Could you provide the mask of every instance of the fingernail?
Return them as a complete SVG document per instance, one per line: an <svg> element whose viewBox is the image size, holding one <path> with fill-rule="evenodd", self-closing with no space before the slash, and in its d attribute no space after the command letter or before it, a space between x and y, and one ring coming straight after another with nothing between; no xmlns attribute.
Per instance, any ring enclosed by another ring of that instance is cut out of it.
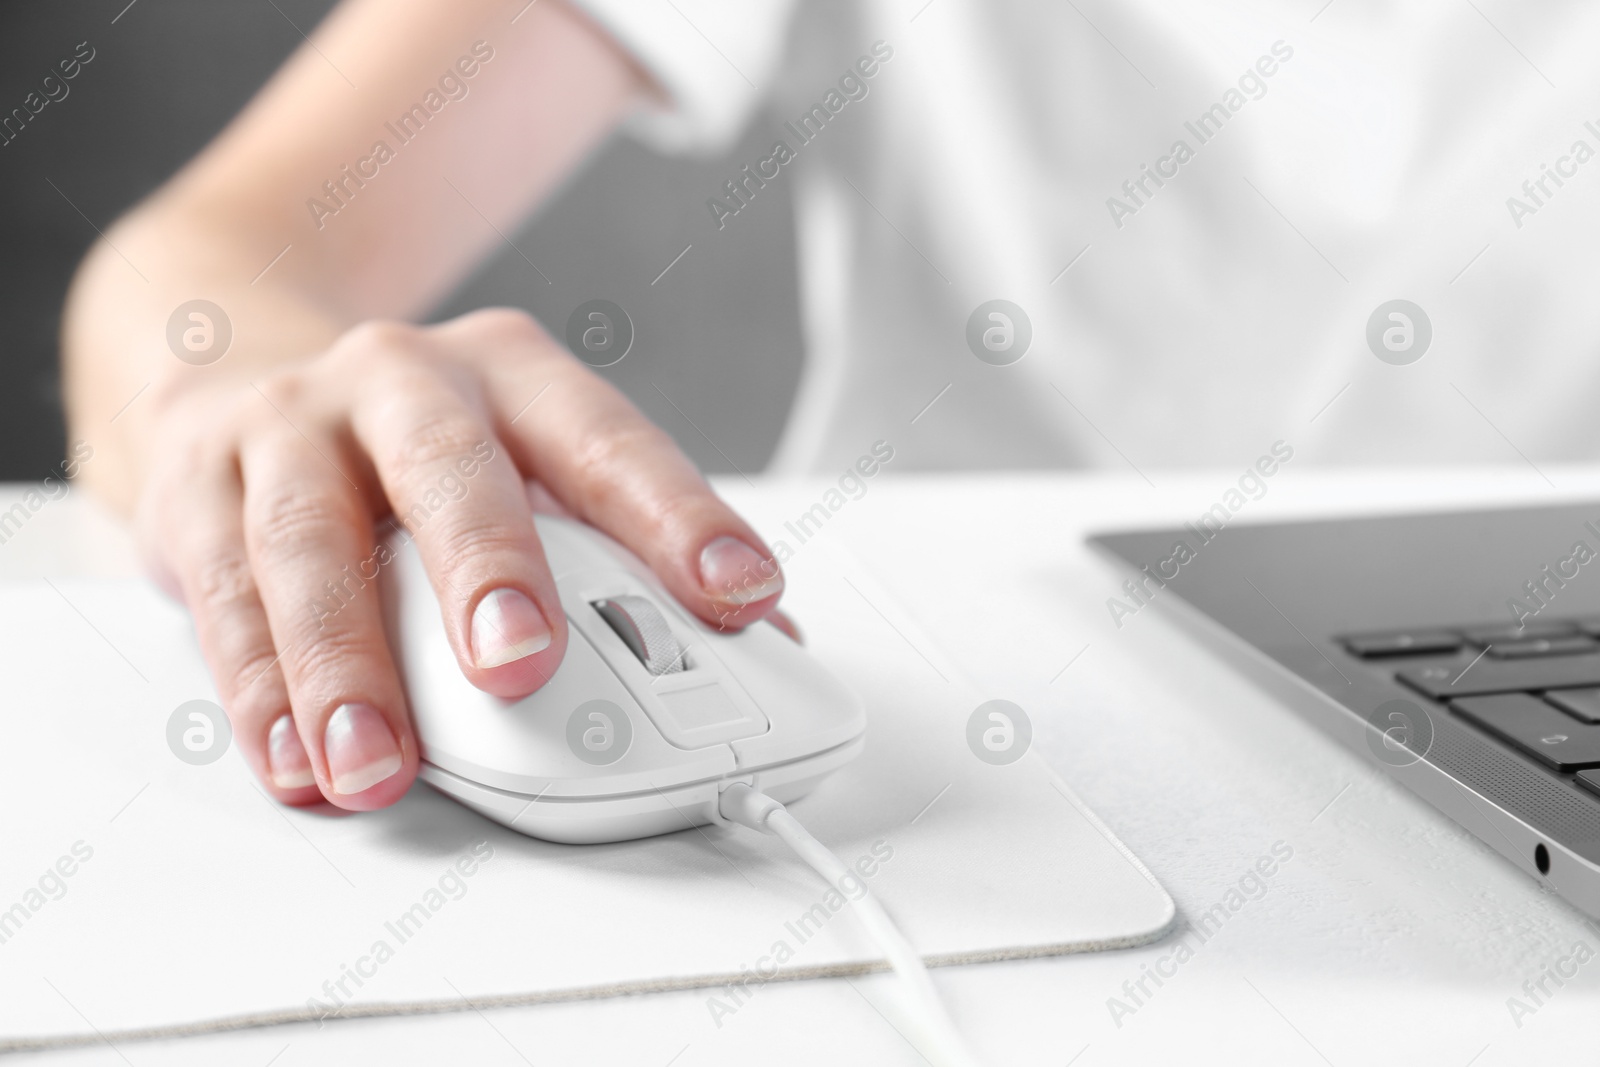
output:
<svg viewBox="0 0 1600 1067"><path fill-rule="evenodd" d="M307 753L300 739L291 715L285 713L275 721L269 731L267 750L269 772L274 785L284 790L301 788L315 784L314 776Z"/></svg>
<svg viewBox="0 0 1600 1067"><path fill-rule="evenodd" d="M734 537L723 536L715 539L705 546L700 557L701 580L704 588L711 597L728 604L745 605L771 597L784 589L784 579L776 562L763 556L744 542Z"/></svg>
<svg viewBox="0 0 1600 1067"><path fill-rule="evenodd" d="M367 704L343 704L331 715L325 730L325 750L335 793L348 796L362 792L397 773L403 762L398 744L387 722L381 713Z"/></svg>
<svg viewBox="0 0 1600 1067"><path fill-rule="evenodd" d="M519 660L548 648L553 638L551 627L531 599L519 591L511 588L501 588L488 593L475 608L471 624L471 637L474 665L481 669L493 668Z"/></svg>

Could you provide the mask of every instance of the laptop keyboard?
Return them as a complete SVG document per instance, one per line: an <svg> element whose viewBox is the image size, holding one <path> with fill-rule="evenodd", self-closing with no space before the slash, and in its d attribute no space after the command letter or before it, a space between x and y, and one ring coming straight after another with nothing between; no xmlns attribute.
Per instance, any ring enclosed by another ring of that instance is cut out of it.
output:
<svg viewBox="0 0 1600 1067"><path fill-rule="evenodd" d="M1391 670L1401 684L1448 707L1451 713L1558 774L1573 776L1572 781L1600 795L1600 618L1530 622L1524 626L1443 627L1349 635L1340 640L1349 653L1377 668Z"/></svg>

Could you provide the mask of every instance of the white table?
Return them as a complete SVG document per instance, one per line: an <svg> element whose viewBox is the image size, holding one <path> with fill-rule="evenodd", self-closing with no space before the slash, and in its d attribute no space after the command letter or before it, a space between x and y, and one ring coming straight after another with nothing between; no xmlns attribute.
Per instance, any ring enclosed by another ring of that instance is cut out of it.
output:
<svg viewBox="0 0 1600 1067"><path fill-rule="evenodd" d="M1597 1059L1600 961L1591 960L1538 1005L1522 989L1580 942L1600 951L1600 931L1448 821L1346 753L1189 642L1156 613L1144 611L1117 630L1104 604L1121 580L1082 547L1085 530L1185 521L1208 507L1239 472L1145 472L1151 478L1087 475L878 478L817 534L855 553L988 695L1016 700L1032 713L1038 749L1156 874L1191 918L1218 902L1279 842L1293 854L1207 941L1191 936L1192 955L1177 962L1177 936L1142 950L944 970L936 978L959 1024L988 1063L1061 1064L1205 1063L1494 1065ZM695 1064L921 1063L920 1058L844 983L772 983L720 1030L711 1025L703 994L684 993L506 1011L262 1030L180 1043L91 1049L40 1058L68 1064L440 1062ZM1528 467L1333 473L1290 465L1242 521L1377 509L1600 498L1600 469L1544 467L1555 488ZM127 534L81 493L43 508L0 549L0 579L137 573ZM770 536L820 498L826 483L748 483L732 478L719 487ZM885 670L929 670L916 651L886 632ZM1514 996L1536 1010L1515 1020L1507 1003ZM18 498L18 486L0 492L0 511ZM1134 1010L1113 1020L1109 997Z"/></svg>

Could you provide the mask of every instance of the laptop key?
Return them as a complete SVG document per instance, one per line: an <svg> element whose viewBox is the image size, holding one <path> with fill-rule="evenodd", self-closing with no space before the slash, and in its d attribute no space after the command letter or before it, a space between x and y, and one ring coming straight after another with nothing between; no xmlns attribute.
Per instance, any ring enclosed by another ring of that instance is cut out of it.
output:
<svg viewBox="0 0 1600 1067"><path fill-rule="evenodd" d="M1600 767L1600 725L1583 724L1539 699L1524 693L1516 693L1463 699L1450 702L1452 710L1556 771L1565 772L1587 767Z"/></svg>
<svg viewBox="0 0 1600 1067"><path fill-rule="evenodd" d="M1600 688L1587 688L1583 689L1552 690L1543 694L1547 701L1584 722L1594 724L1600 724Z"/></svg>
<svg viewBox="0 0 1600 1067"><path fill-rule="evenodd" d="M1600 794L1600 771L1592 770L1585 770L1577 773L1575 780L1582 786L1595 793Z"/></svg>
<svg viewBox="0 0 1600 1067"><path fill-rule="evenodd" d="M1488 646L1487 653L1491 658L1512 659L1545 656L1579 654L1600 651L1600 646L1590 639L1581 635L1560 637L1530 639L1492 644Z"/></svg>
<svg viewBox="0 0 1600 1067"><path fill-rule="evenodd" d="M1486 656L1469 666L1464 663L1397 671L1397 678L1405 685L1437 700L1493 694L1586 687L1600 687L1600 655L1590 654L1499 660Z"/></svg>
<svg viewBox="0 0 1600 1067"><path fill-rule="evenodd" d="M1391 632L1355 635L1344 638L1344 643L1351 653L1362 658L1408 655L1441 654L1453 652L1460 648L1462 641L1459 635L1448 631L1430 631Z"/></svg>
<svg viewBox="0 0 1600 1067"><path fill-rule="evenodd" d="M1568 636L1575 632L1575 625L1569 622L1528 622L1521 626L1511 625L1471 628L1463 631L1468 640L1479 645L1486 645L1537 639Z"/></svg>

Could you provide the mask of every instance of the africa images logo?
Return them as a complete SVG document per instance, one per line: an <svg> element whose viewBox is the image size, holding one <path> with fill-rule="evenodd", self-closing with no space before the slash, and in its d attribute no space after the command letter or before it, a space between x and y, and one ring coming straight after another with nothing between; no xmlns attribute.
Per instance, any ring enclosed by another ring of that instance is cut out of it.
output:
<svg viewBox="0 0 1600 1067"><path fill-rule="evenodd" d="M220 306L208 299L192 299L178 306L170 315L166 326L165 335L169 349L178 359L195 366L211 365L221 359L230 348L232 337L232 322Z"/></svg>
<svg viewBox="0 0 1600 1067"><path fill-rule="evenodd" d="M173 711L168 720L165 733L169 748L178 759L190 765L201 766L215 762L225 754L231 741L231 726L223 708L211 701L200 698L183 703Z"/></svg>
<svg viewBox="0 0 1600 1067"><path fill-rule="evenodd" d="M966 737L969 748L977 758L986 763L998 766L1008 765L1020 759L1030 747L1032 734L1031 722L1024 709L1010 701L996 699L980 704L969 717L966 727Z"/></svg>
<svg viewBox="0 0 1600 1067"><path fill-rule="evenodd" d="M632 732L631 722L625 710L613 702L605 699L592 699L579 705L569 717L566 728L566 737L570 751L584 762L599 766L611 765L621 759L631 746Z"/></svg>
<svg viewBox="0 0 1600 1067"><path fill-rule="evenodd" d="M621 361L631 349L634 339L634 328L631 319L623 308L609 300L597 299L583 303L570 314L566 323L565 336L569 350L587 365L597 368L609 367Z"/></svg>
<svg viewBox="0 0 1600 1067"><path fill-rule="evenodd" d="M1431 748L1434 735L1432 719L1427 710L1408 700L1396 699L1380 704L1367 718L1369 729L1366 737L1369 749L1379 761L1393 767L1405 767L1424 759Z"/></svg>
<svg viewBox="0 0 1600 1067"><path fill-rule="evenodd" d="M979 360L993 366L1008 366L1020 360L1029 349L1033 335L1031 321L1023 309L1011 301L996 298L979 305L970 315L966 327L966 339L969 348Z"/></svg>
<svg viewBox="0 0 1600 1067"><path fill-rule="evenodd" d="M1408 300L1396 299L1385 302L1373 311L1366 326L1366 338L1369 348L1379 360L1392 365L1402 366L1411 364L1422 358L1430 346L1433 334L1431 320L1420 306Z"/></svg>

